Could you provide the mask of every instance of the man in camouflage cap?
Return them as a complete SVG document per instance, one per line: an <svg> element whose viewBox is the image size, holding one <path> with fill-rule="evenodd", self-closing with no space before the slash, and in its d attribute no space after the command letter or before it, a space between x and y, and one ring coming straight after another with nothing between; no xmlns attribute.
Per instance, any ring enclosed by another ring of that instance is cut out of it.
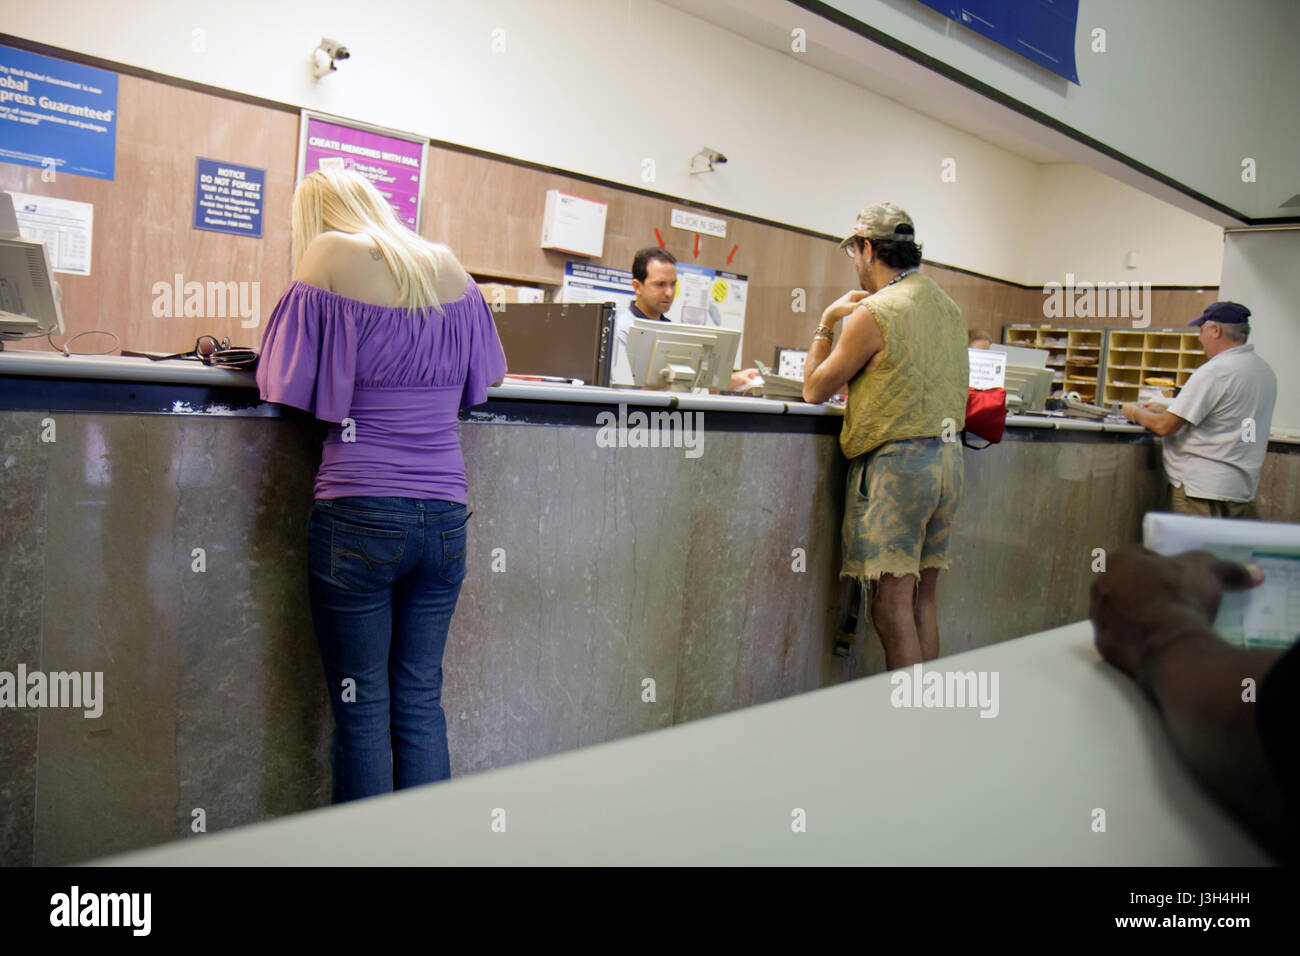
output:
<svg viewBox="0 0 1300 956"><path fill-rule="evenodd" d="M804 399L818 403L847 388L848 400L839 443L849 465L844 521L842 577L851 577L876 590L870 600L872 619L883 646L889 670L938 657L936 593L939 570L948 568L947 552L964 476L960 432L964 424L969 380L966 325L956 304L928 277L918 272L922 252L911 217L897 205L884 202L860 211L853 231L839 244L854 263L862 289L848 292L826 308L805 361ZM833 345L835 325L843 319L845 326Z"/></svg>
<svg viewBox="0 0 1300 956"><path fill-rule="evenodd" d="M923 245L915 240L915 227L909 215L900 206L885 202L861 210L858 214L854 230L840 243L840 247L846 249L859 238L870 240L909 242L914 244L919 253Z"/></svg>

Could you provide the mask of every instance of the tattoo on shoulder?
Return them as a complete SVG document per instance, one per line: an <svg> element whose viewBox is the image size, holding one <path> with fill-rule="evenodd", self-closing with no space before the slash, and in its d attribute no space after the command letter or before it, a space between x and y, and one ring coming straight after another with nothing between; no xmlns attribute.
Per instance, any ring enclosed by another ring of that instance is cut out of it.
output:
<svg viewBox="0 0 1300 956"><path fill-rule="evenodd" d="M377 247L372 247L369 251L372 259L377 260L382 259L382 255L380 251Z"/></svg>

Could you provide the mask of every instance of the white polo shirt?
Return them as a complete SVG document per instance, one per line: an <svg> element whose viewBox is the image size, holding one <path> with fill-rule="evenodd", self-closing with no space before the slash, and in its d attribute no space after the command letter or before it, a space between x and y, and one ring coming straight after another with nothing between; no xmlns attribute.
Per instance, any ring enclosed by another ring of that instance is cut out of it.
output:
<svg viewBox="0 0 1300 956"><path fill-rule="evenodd" d="M1166 410L1188 422L1175 434L1163 438L1163 461L1168 478L1175 487L1182 486L1187 497L1243 502L1253 501L1266 453L1278 383L1272 369L1255 351L1253 344L1242 344L1219 353L1196 370Z"/></svg>

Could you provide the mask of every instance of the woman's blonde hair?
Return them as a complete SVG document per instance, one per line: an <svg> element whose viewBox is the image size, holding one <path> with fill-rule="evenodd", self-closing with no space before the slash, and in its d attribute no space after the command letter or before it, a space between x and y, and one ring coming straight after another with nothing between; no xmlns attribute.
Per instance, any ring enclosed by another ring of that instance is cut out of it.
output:
<svg viewBox="0 0 1300 956"><path fill-rule="evenodd" d="M365 234L374 240L399 287L400 305L413 311L440 304L434 286L440 259L439 249L402 225L387 201L365 177L350 170L338 168L322 168L307 175L294 192L292 216L292 250L294 271L312 241L323 232L334 231L352 234Z"/></svg>

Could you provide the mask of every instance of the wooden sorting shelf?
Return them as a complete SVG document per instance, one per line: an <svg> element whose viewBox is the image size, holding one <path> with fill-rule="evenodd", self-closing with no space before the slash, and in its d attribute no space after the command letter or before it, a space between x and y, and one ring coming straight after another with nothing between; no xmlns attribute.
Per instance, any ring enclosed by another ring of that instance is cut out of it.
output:
<svg viewBox="0 0 1300 956"><path fill-rule="evenodd" d="M1047 367L1053 370L1052 392L1077 391L1084 402L1096 402L1099 381L1104 379L1106 329L1077 328L1022 324L1005 326L1003 330L1003 344L1048 350Z"/></svg>
<svg viewBox="0 0 1300 956"><path fill-rule="evenodd" d="M1183 386L1194 370L1206 361L1196 330L1109 330L1103 392L1103 403L1119 402L1130 403L1137 401L1139 389L1148 377L1164 377L1173 380L1178 388Z"/></svg>

